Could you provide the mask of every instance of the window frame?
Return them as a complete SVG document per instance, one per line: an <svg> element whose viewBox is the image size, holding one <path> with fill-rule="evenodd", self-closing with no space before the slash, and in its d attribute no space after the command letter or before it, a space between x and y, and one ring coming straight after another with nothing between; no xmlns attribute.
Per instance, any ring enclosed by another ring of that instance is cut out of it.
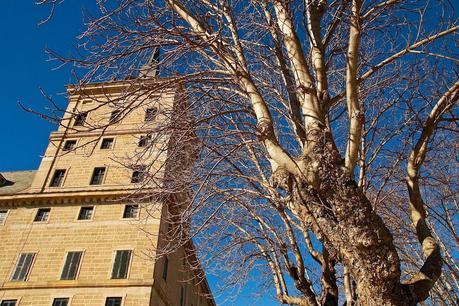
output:
<svg viewBox="0 0 459 306"><path fill-rule="evenodd" d="M37 208L33 218L33 223L48 223L51 215L51 207L39 207L41 208ZM42 210L48 210L48 216L46 220L42 221L37 219L38 213Z"/></svg>
<svg viewBox="0 0 459 306"><path fill-rule="evenodd" d="M107 166L103 166L103 167L94 167L90 178L89 185L92 186L97 186L104 185L108 170L108 168ZM100 183L96 184L93 184L93 178L95 174L96 169L101 169L103 168L104 170L104 172L103 177Z"/></svg>
<svg viewBox="0 0 459 306"><path fill-rule="evenodd" d="M64 143L63 148L62 146L62 151L69 152L74 151L76 148L78 141L78 139L67 139ZM73 147L69 149L70 148L66 148L66 145L71 142L75 144L74 145Z"/></svg>
<svg viewBox="0 0 459 306"><path fill-rule="evenodd" d="M137 146L139 148L144 148L151 144L152 135L151 134L147 134L145 135L141 135L138 141ZM145 140L145 145L141 145L143 140L144 142Z"/></svg>
<svg viewBox="0 0 459 306"><path fill-rule="evenodd" d="M133 170L131 175L131 179L130 183L133 184L141 184L145 182L146 178L146 167L138 167L138 168Z"/></svg>
<svg viewBox="0 0 459 306"><path fill-rule="evenodd" d="M82 222L86 222L95 220L94 219L95 209L95 205L82 205L84 206L80 206L80 208L76 217L75 221ZM80 215L83 208L92 208L92 211L91 218L87 219L80 219Z"/></svg>
<svg viewBox="0 0 459 306"><path fill-rule="evenodd" d="M81 100L81 104L84 105L86 105L94 103L94 100L90 98L82 98Z"/></svg>
<svg viewBox="0 0 459 306"><path fill-rule="evenodd" d="M0 300L0 306L4 306L7 305L3 303L5 302L13 302L15 303L14 306L18 306L19 304L19 299L6 299L4 300Z"/></svg>
<svg viewBox="0 0 459 306"><path fill-rule="evenodd" d="M159 110L158 107L152 106L153 107L148 107L145 111L145 113L144 122L153 122L156 118L158 114ZM153 111L154 109L154 114L149 114L150 111Z"/></svg>
<svg viewBox="0 0 459 306"><path fill-rule="evenodd" d="M55 296L57 297L53 297L51 302L51 306L55 306L54 305L55 300L60 299L67 299L67 306L68 306L72 305L70 304L72 299L73 298L69 297Z"/></svg>
<svg viewBox="0 0 459 306"><path fill-rule="evenodd" d="M115 137L103 137L100 142L100 144L99 149L102 150L113 150L115 145ZM111 144L109 148L103 148L104 141L106 140L110 140L111 138Z"/></svg>
<svg viewBox="0 0 459 306"><path fill-rule="evenodd" d="M134 249L129 247L125 247L127 248L121 248L113 251L112 265L111 266L112 268L109 275L109 279L112 280L119 280L123 279L128 280L130 276L131 267L133 259L134 251ZM114 277L115 264L117 255L117 253L121 251L128 251L130 252L129 257L129 262L127 263L126 276L124 277Z"/></svg>
<svg viewBox="0 0 459 306"><path fill-rule="evenodd" d="M141 179L142 173L143 172L136 170L135 169L132 173L131 178L131 183L133 184L137 184L142 182L142 177Z"/></svg>
<svg viewBox="0 0 459 306"><path fill-rule="evenodd" d="M53 176L52 176L48 186L50 188L58 188L63 187L68 173L68 169L64 168L56 168L54 171L54 172ZM53 183L57 173L57 171L64 171L63 175L61 180L57 186L53 186Z"/></svg>
<svg viewBox="0 0 459 306"><path fill-rule="evenodd" d="M8 218L10 211L10 209L2 209L4 208L0 209L0 215L3 212L5 212L5 216L2 222L2 220L0 220L0 226L5 225L6 222Z"/></svg>
<svg viewBox="0 0 459 306"><path fill-rule="evenodd" d="M85 253L85 250L80 250L66 250L65 253L62 266L61 267L59 277L59 281L74 281L78 279L81 268L81 267ZM78 264L78 266L75 272L75 278L71 279L66 279L62 278L65 267L69 253L81 253Z"/></svg>
<svg viewBox="0 0 459 306"><path fill-rule="evenodd" d="M26 282L28 281L35 262L38 255L38 251L28 251L26 252L22 252L17 255L16 259L15 264L11 272L9 279L10 282ZM17 268L22 254L33 254L32 260L31 261L24 278L23 280L18 279L18 280L13 279L13 277L16 273Z"/></svg>
<svg viewBox="0 0 459 306"><path fill-rule="evenodd" d="M82 112L78 113L74 119L73 126L84 126L88 119L89 115L89 111L85 111L87 112ZM82 122L80 124L79 119L81 117L83 117L84 115L84 118Z"/></svg>
<svg viewBox="0 0 459 306"><path fill-rule="evenodd" d="M118 109L114 110L112 110L110 114L108 123L111 124L116 124L121 122L121 118L122 110Z"/></svg>
<svg viewBox="0 0 459 306"><path fill-rule="evenodd" d="M106 306L109 298L121 298L121 302L120 306L123 306L125 303L125 299L126 295L118 296L109 295L105 295L105 299L104 306Z"/></svg>
<svg viewBox="0 0 459 306"><path fill-rule="evenodd" d="M140 214L140 205L138 204L125 204L124 207L122 214L121 219L126 220L139 220ZM137 216L133 217L125 217L125 213L128 206L137 206Z"/></svg>

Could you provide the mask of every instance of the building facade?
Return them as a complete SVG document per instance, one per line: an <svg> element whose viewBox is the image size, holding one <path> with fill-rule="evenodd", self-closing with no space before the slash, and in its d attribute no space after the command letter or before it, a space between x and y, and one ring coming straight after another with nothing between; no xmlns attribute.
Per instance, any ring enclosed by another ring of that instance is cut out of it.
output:
<svg viewBox="0 0 459 306"><path fill-rule="evenodd" d="M116 100L124 99L126 91L133 86L125 81L86 85L82 88L68 87L69 103L58 130L51 133L48 146L37 171L2 172L0 178L0 306L51 305L55 306L104 305L108 306L175 305L185 306L214 305L206 279L194 277L184 265L185 250L181 248L174 253L155 261L155 246L160 242L162 229L167 226L161 216L163 212L163 204L145 206L129 200L128 196L138 189L142 173L128 168L123 161L129 161L138 157L151 158L141 153L149 139L148 128L165 118L161 118L161 108L173 107L175 94L171 92L160 92L143 100L131 111L123 113L116 108ZM165 158L157 154L151 164L159 175Z"/></svg>

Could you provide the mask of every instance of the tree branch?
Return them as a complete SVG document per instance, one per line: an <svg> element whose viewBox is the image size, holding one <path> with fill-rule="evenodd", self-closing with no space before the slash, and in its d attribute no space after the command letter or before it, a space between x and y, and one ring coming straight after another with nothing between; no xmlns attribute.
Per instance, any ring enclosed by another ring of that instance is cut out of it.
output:
<svg viewBox="0 0 459 306"><path fill-rule="evenodd" d="M415 43L414 43L402 50L385 59L372 67L357 80L360 82L366 81L365 80L377 71L383 67L389 64L413 50L421 46L431 42L439 38L444 36L455 32L459 30L459 26L454 26L452 27L423 39Z"/></svg>
<svg viewBox="0 0 459 306"><path fill-rule="evenodd" d="M349 121L349 133L345 158L345 166L349 172L350 177L354 177L354 170L357 160L359 149L362 126L364 122L364 114L361 109L358 95L359 87L357 79L359 59L359 50L361 34L361 22L360 13L362 2L361 0L352 0L352 14L350 24L350 29L347 54L346 77L346 96Z"/></svg>
<svg viewBox="0 0 459 306"><path fill-rule="evenodd" d="M430 229L426 221L426 211L424 202L421 193L419 181L419 171L425 159L428 143L433 134L438 123L445 111L449 109L457 102L459 95L459 82L456 82L438 101L430 113L424 124L420 137L414 147L408 159L406 183L409 195L409 205L411 213L411 219L416 231L419 242L422 244L422 250L426 259L419 272L412 277L407 283L414 294L415 302L419 302L425 300L429 295L431 289L441 274L442 258L439 246L432 234Z"/></svg>

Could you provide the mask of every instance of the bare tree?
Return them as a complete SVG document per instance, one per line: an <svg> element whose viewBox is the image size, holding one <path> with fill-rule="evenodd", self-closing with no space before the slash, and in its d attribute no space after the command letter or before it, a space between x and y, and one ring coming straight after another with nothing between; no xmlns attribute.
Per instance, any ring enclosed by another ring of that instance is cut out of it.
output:
<svg viewBox="0 0 459 306"><path fill-rule="evenodd" d="M147 153L167 158L164 178L156 179L164 171L147 166L147 178L141 187L152 195L169 204L167 217L171 225L166 234L175 243L162 246L158 253L170 252L180 241L183 245L191 238L197 243L201 261L208 271L217 271L225 281L223 288L237 290L255 274L260 286L274 287L280 303L296 305L337 305L340 298L350 305L413 305L432 297L432 303L455 304L458 296L457 233L457 102L459 94L457 44L458 24L453 5L439 1L336 1L314 0L283 1L173 0L142 1L124 0L119 2L97 1L99 11L81 36L80 56L69 59L50 53L63 62L72 62L88 72L79 80L81 86L96 81L129 83L123 96L102 103L120 111L120 119L134 109L155 100L157 92L176 91L175 107L167 109L159 108L165 120L151 128L152 141L141 156L130 156L125 162L127 166L138 167ZM145 61L153 69L159 69L161 77L143 75ZM161 57L151 61L151 52L161 48ZM49 4L53 14L56 1L42 0L40 4ZM91 128L103 130L107 125L100 124Z"/></svg>

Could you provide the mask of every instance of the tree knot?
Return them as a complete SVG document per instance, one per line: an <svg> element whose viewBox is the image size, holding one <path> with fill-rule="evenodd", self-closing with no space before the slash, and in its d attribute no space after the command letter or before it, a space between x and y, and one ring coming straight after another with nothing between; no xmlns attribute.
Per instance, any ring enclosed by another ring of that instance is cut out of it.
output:
<svg viewBox="0 0 459 306"><path fill-rule="evenodd" d="M264 118L263 118L259 120L257 126L257 136L261 142L262 141L263 141L270 138L274 135L274 131L273 126L271 120Z"/></svg>
<svg viewBox="0 0 459 306"><path fill-rule="evenodd" d="M281 188L286 191L290 192L292 190L293 180L293 179L290 173L283 167L278 167L273 173L271 177L272 182L272 186L275 188Z"/></svg>

